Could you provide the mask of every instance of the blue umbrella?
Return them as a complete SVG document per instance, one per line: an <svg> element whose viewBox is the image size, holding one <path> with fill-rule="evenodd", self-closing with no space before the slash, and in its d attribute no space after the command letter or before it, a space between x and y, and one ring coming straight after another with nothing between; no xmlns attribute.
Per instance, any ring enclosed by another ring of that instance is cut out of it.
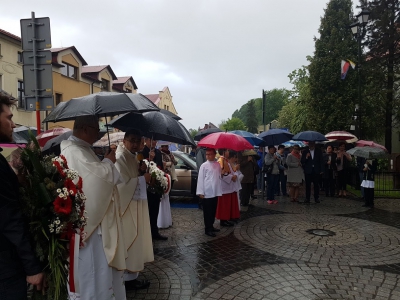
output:
<svg viewBox="0 0 400 300"><path fill-rule="evenodd" d="M253 134L249 132L241 130L235 130L229 132L240 136L241 136L247 140L251 145L256 146L263 146L265 145L264 141Z"/></svg>
<svg viewBox="0 0 400 300"><path fill-rule="evenodd" d="M295 141L292 140L288 141L283 143L283 144L286 148L294 146L294 145L298 145L299 147L303 147L302 148L307 146L304 142L300 141Z"/></svg>
<svg viewBox="0 0 400 300"><path fill-rule="evenodd" d="M328 141L326 137L322 134L318 132L314 131L306 131L298 133L294 136L293 136L292 140L303 141L313 142L317 142Z"/></svg>
<svg viewBox="0 0 400 300"><path fill-rule="evenodd" d="M267 145L279 145L292 139L293 135L289 132L285 130L279 129L272 129L261 133L258 137L264 140Z"/></svg>

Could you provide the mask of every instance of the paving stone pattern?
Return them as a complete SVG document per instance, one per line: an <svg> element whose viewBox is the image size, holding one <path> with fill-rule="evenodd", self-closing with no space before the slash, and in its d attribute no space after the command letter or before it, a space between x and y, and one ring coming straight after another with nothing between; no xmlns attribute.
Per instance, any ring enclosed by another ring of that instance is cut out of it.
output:
<svg viewBox="0 0 400 300"><path fill-rule="evenodd" d="M147 264L139 279L148 279L151 283L149 289L127 293L128 299L311 299L400 299L400 199L376 199L375 209L371 210L362 207L362 202L352 199L321 198L321 204L302 205L297 203L291 203L287 197L278 197L279 203L275 205L268 205L262 199L252 200L250 207L242 207L240 222L233 227L222 227L216 238L209 237L204 234L202 210L190 208L172 208L173 224L171 228L162 230L161 233L169 237L168 241L154 241L155 262ZM331 236L319 236L308 233L308 229L325 229L336 233ZM220 228L217 219L214 227Z"/></svg>

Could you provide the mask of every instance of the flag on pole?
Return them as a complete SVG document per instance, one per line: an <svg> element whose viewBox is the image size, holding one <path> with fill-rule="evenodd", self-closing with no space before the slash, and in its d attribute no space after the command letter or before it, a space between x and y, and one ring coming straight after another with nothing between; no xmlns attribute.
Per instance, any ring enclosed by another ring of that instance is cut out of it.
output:
<svg viewBox="0 0 400 300"><path fill-rule="evenodd" d="M350 66L350 63L348 61L342 60L341 63L341 79L344 80L347 74L348 70Z"/></svg>
<svg viewBox="0 0 400 300"><path fill-rule="evenodd" d="M352 61L348 59L347 60L350 64L353 69L355 69L356 64Z"/></svg>

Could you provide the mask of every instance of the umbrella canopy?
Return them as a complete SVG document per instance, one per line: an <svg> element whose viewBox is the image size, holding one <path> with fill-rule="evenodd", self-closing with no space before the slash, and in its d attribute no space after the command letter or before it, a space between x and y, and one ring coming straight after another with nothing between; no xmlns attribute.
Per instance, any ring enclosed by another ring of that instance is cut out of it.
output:
<svg viewBox="0 0 400 300"><path fill-rule="evenodd" d="M292 137L292 140L314 142L318 142L327 141L327 138L322 134L318 132L314 131L303 131L305 132L301 132Z"/></svg>
<svg viewBox="0 0 400 300"><path fill-rule="evenodd" d="M181 120L183 119L173 113L169 111L164 109L160 109L160 112L167 115L168 116L178 121Z"/></svg>
<svg viewBox="0 0 400 300"><path fill-rule="evenodd" d="M22 136L14 131L12 135L13 141L13 143L18 144L26 144L28 143L27 139L26 139Z"/></svg>
<svg viewBox="0 0 400 300"><path fill-rule="evenodd" d="M348 132L344 131L334 131L327 133L325 136L327 139L332 141L334 140L338 140L345 141L349 143L355 142L358 140L356 136Z"/></svg>
<svg viewBox="0 0 400 300"><path fill-rule="evenodd" d="M53 128L39 134L36 138L40 146L43 147L46 143L48 141L55 137L63 134L63 133L71 131L71 129L67 128Z"/></svg>
<svg viewBox="0 0 400 300"><path fill-rule="evenodd" d="M68 131L64 133L51 139L46 142L42 149L42 153L45 155L48 155L53 154L57 156L60 155L61 152L60 145L63 140L66 140L72 135L73 131Z"/></svg>
<svg viewBox="0 0 400 300"><path fill-rule="evenodd" d="M221 132L222 132L222 130L218 128L212 127L214 128L208 128L204 130L199 131L194 137L195 142L196 141L199 141L208 135L212 133Z"/></svg>
<svg viewBox="0 0 400 300"><path fill-rule="evenodd" d="M387 152L387 148L386 150L385 146L379 144L372 141L362 140L360 140L356 142L356 146L359 147L367 146L381 149Z"/></svg>
<svg viewBox="0 0 400 300"><path fill-rule="evenodd" d="M264 140L267 145L279 145L292 139L293 135L289 132L281 129L270 129L272 130L265 131L258 135L258 137Z"/></svg>
<svg viewBox="0 0 400 300"><path fill-rule="evenodd" d="M351 155L368 159L377 158L382 158L387 156L386 152L383 149L374 147L366 146L362 146L364 147L355 147L347 151L345 151Z"/></svg>
<svg viewBox="0 0 400 300"><path fill-rule="evenodd" d="M297 145L302 148L303 148L307 146L307 144L305 144L305 143L301 141L297 141L289 140L289 141L282 143L285 147L285 148L294 147L292 146Z"/></svg>
<svg viewBox="0 0 400 300"><path fill-rule="evenodd" d="M109 142L111 144L118 144L123 141L125 133L126 132L115 132L113 133L107 133L96 142L93 145L93 147L104 147L109 146ZM108 138L109 136L109 140Z"/></svg>
<svg viewBox="0 0 400 300"><path fill-rule="evenodd" d="M29 133L29 129L35 137L37 134L37 128L35 127L19 126L21 127L14 128L14 130L12 130L20 136L20 137L26 139L24 140L29 140L30 138Z"/></svg>
<svg viewBox="0 0 400 300"><path fill-rule="evenodd" d="M249 132L240 130L233 130L235 131L230 131L230 133L233 133L243 137L251 144L254 146L264 146L266 145L264 141L253 134Z"/></svg>
<svg viewBox="0 0 400 300"><path fill-rule="evenodd" d="M238 135L232 133L224 132L217 132L208 135L198 142L198 146L217 149L231 149L237 151L241 151L249 149L253 149L253 145L252 145L244 138Z"/></svg>
<svg viewBox="0 0 400 300"><path fill-rule="evenodd" d="M127 131L130 129L135 129L139 131L147 137L157 140L163 140L177 143L185 145L193 145L195 144L190 134L184 126L176 120L168 116L157 111L150 111L142 114L134 113L129 113L121 116L111 121L110 125L123 131Z"/></svg>
<svg viewBox="0 0 400 300"><path fill-rule="evenodd" d="M147 98L141 94L107 92L101 92L77 98L74 98L66 102L61 102L42 122L56 122L69 120L73 120L79 116L87 116L91 115L104 116L113 116L129 112L159 111L159 108Z"/></svg>

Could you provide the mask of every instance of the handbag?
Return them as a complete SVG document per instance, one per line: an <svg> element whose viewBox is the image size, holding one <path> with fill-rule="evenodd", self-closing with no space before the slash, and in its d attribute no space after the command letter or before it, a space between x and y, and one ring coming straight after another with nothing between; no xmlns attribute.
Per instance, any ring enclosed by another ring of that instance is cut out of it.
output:
<svg viewBox="0 0 400 300"><path fill-rule="evenodd" d="M273 164L269 164L269 165L264 164L263 167L262 172L265 173L269 174L272 173L273 168Z"/></svg>

